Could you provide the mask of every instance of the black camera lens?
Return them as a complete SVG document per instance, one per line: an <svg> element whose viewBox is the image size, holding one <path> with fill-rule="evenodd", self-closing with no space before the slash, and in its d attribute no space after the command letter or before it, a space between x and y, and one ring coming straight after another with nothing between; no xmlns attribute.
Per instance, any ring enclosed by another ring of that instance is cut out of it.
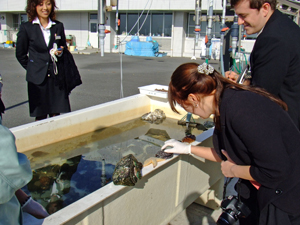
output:
<svg viewBox="0 0 300 225"><path fill-rule="evenodd" d="M233 224L237 221L235 217L234 216L227 212L223 212L218 219L217 222L218 225L231 225Z"/></svg>
<svg viewBox="0 0 300 225"><path fill-rule="evenodd" d="M240 201L239 200L237 196L229 196L223 200L221 204L221 207L223 211L223 212L218 219L217 224L220 225L232 225L241 217L247 217L251 212L249 208Z"/></svg>

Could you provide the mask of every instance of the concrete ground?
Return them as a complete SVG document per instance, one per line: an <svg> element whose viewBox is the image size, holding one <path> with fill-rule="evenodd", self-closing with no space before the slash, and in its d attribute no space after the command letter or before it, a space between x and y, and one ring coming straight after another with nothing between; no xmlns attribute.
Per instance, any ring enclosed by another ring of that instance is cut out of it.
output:
<svg viewBox="0 0 300 225"><path fill-rule="evenodd" d="M221 209L217 210L213 210L208 208L204 206L202 206L196 203L192 203L191 205L187 207L187 209L183 211L179 214L166 225L215 225L218 218L222 211Z"/></svg>
<svg viewBox="0 0 300 225"><path fill-rule="evenodd" d="M78 54L73 54L75 61L80 72L83 84L75 88L70 95L70 102L72 111L92 106L114 100L119 99L121 95L121 77L123 85L123 96L126 97L140 93L138 87L153 84L168 85L172 73L180 64L188 62L194 62L201 63L205 60L191 60L190 58L154 57L144 57L128 56L123 54L113 53L105 53L103 58L100 54L97 49L90 49L73 53L80 53ZM35 121L29 116L27 89L27 83L25 80L25 71L18 62L15 57L15 49L0 48L0 72L3 78L3 86L2 99L6 107L6 112L3 116L3 124L9 128ZM217 61L212 61L211 64L218 66Z"/></svg>
<svg viewBox="0 0 300 225"><path fill-rule="evenodd" d="M200 205L196 203L193 203L190 205L184 210L169 222L167 225L215 225L218 219L222 212L222 209L220 208L216 210L213 210L204 206ZM229 183L227 187L226 194L226 196L232 195L236 195L234 188L235 183L237 182L237 178L233 178ZM238 220L234 225L238 225L239 224Z"/></svg>
<svg viewBox="0 0 300 225"><path fill-rule="evenodd" d="M190 58L172 58L167 56L163 57L142 57L128 56L123 54L107 53L102 57L97 49L90 49L82 51L76 52L73 55L82 78L83 84L75 88L70 95L71 110L73 111L96 105L121 98L122 90L125 97L140 93L138 87L154 84L168 85L172 73L181 63L192 62L203 63L204 61L199 58L195 61ZM25 71L15 59L15 49L6 49L0 48L0 72L3 78L3 84L2 99L6 107L6 111L3 117L3 125L10 128L33 122L34 118L29 117L27 90L27 83L25 80ZM168 223L172 225L181 225L196 224L203 225L214 224L221 212L221 210L214 211L194 203ZM218 68L218 61L209 61L216 68ZM121 86L121 78L122 80L122 89Z"/></svg>

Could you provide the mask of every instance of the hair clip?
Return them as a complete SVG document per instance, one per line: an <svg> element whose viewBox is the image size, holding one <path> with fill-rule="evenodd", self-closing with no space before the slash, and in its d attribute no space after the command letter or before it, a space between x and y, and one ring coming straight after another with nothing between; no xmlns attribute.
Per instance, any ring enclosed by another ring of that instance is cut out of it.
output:
<svg viewBox="0 0 300 225"><path fill-rule="evenodd" d="M210 64L204 63L203 64L198 66L198 71L199 73L203 73L207 75L211 74L212 72L213 74L214 69Z"/></svg>

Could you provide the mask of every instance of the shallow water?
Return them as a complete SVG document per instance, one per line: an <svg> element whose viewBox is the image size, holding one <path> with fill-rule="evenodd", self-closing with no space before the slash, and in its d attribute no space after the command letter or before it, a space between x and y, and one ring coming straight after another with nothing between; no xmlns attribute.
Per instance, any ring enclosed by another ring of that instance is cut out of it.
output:
<svg viewBox="0 0 300 225"><path fill-rule="evenodd" d="M134 120L125 122L114 126L101 129L91 133L29 151L25 153L30 160L33 171L33 179L23 190L30 194L33 198L44 206L50 214L51 214L100 188L110 182L116 164L124 155L133 154L141 164L148 158L153 157L159 151L162 144L167 140L171 138L181 140L185 135L185 131L186 127L177 125L177 120L167 118L160 124L151 124L138 118ZM196 136L203 132L193 128L192 133Z"/></svg>

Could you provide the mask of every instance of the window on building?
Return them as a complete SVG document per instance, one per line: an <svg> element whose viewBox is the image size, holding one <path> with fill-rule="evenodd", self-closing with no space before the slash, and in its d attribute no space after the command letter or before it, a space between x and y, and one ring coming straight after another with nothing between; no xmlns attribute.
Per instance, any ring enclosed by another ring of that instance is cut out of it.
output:
<svg viewBox="0 0 300 225"><path fill-rule="evenodd" d="M28 21L28 19L27 14L22 14L20 15L21 21L19 22L23 23Z"/></svg>
<svg viewBox="0 0 300 225"><path fill-rule="evenodd" d="M195 14L188 14L188 26L187 33L187 37L193 37L195 36L194 32L195 26ZM201 29L202 31L202 27L201 25Z"/></svg>
<svg viewBox="0 0 300 225"><path fill-rule="evenodd" d="M137 33L138 29L138 24L136 24L136 23L138 19L138 14L136 13L128 13L127 16L127 32L131 32L129 33L132 34L132 35Z"/></svg>
<svg viewBox="0 0 300 225"><path fill-rule="evenodd" d="M90 20L97 20L98 19L98 15L96 14L90 14Z"/></svg>
<svg viewBox="0 0 300 225"><path fill-rule="evenodd" d="M20 24L28 21L28 19L27 14L13 14L12 17L12 28L17 30L18 29L19 29Z"/></svg>
<svg viewBox="0 0 300 225"><path fill-rule="evenodd" d="M171 37L172 31L172 13L167 13L165 14L164 15L164 36L169 37Z"/></svg>
<svg viewBox="0 0 300 225"><path fill-rule="evenodd" d="M13 14L13 22L12 26L14 29L18 29L19 27L19 14Z"/></svg>
<svg viewBox="0 0 300 225"><path fill-rule="evenodd" d="M147 36L151 35L150 24L150 17L148 13L148 17L146 13L142 15L139 21L139 34L145 36Z"/></svg>
<svg viewBox="0 0 300 225"><path fill-rule="evenodd" d="M97 33L98 32L97 29L97 23L90 23L91 29L90 27L90 32L93 33Z"/></svg>
<svg viewBox="0 0 300 225"><path fill-rule="evenodd" d="M145 13L141 15L137 13L121 13L119 14L120 24L118 34L126 35L130 32L129 36L130 35L135 35L135 34L147 36L151 35L152 36L165 36L169 37L171 36L172 28L172 13L148 13L150 14ZM134 27L135 23L137 25Z"/></svg>
<svg viewBox="0 0 300 225"><path fill-rule="evenodd" d="M119 29L118 30L119 34L126 35L127 31L126 33L127 29L126 16L126 15L127 14L123 13L119 15L120 23Z"/></svg>
<svg viewBox="0 0 300 225"><path fill-rule="evenodd" d="M162 13L158 13L156 14L152 14L151 23L152 25L151 30L152 36L162 36L163 32L163 15Z"/></svg>
<svg viewBox="0 0 300 225"><path fill-rule="evenodd" d="M200 32L200 36L203 37L206 35L207 23L207 21L201 21L200 23L200 27L201 31Z"/></svg>

